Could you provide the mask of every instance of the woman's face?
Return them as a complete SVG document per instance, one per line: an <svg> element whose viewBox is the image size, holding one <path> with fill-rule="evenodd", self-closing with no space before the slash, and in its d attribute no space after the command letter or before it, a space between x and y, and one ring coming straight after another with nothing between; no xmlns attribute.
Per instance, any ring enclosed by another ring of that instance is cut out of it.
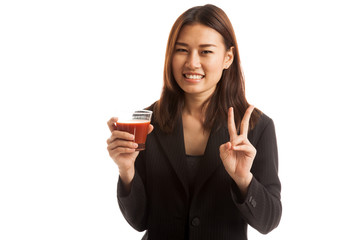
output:
<svg viewBox="0 0 360 240"><path fill-rule="evenodd" d="M175 49L172 61L172 69L175 80L185 93L186 94L196 94L200 96L209 97L214 91L222 75L224 69L228 68L232 62L233 58L232 48L228 51L227 51L221 35L217 31L202 24L185 25L180 32L175 45Z"/></svg>

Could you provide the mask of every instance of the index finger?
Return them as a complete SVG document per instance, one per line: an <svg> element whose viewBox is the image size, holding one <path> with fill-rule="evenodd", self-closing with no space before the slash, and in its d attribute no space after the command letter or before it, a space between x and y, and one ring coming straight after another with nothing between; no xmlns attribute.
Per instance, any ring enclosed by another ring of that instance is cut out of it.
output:
<svg viewBox="0 0 360 240"><path fill-rule="evenodd" d="M116 130L115 122L116 123L118 119L117 117L112 117L107 123L108 126L111 132L115 130Z"/></svg>
<svg viewBox="0 0 360 240"><path fill-rule="evenodd" d="M245 113L241 122L240 133L240 134L245 136L247 137L249 125L250 118L253 111L255 107L252 105L250 105L247 109Z"/></svg>
<svg viewBox="0 0 360 240"><path fill-rule="evenodd" d="M237 135L236 126L235 124L234 113L233 107L230 107L228 111L228 128L230 139L231 142Z"/></svg>

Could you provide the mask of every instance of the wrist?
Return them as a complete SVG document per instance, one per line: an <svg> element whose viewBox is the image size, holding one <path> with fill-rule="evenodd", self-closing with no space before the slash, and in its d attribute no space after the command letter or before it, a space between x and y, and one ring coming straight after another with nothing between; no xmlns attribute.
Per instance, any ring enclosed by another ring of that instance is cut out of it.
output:
<svg viewBox="0 0 360 240"><path fill-rule="evenodd" d="M252 180L253 176L251 172L244 178L239 178L235 180L236 183L240 191L243 195L244 197L247 194L248 188Z"/></svg>
<svg viewBox="0 0 360 240"><path fill-rule="evenodd" d="M119 174L121 179L124 184L126 184L126 185L131 183L132 179L133 179L135 174L135 170L133 166L132 168L127 169L123 169L119 168Z"/></svg>

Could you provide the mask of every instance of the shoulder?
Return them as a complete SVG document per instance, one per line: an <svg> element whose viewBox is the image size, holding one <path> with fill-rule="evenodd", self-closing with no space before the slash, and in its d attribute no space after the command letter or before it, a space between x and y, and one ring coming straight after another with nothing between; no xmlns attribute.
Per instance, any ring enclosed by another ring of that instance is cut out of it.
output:
<svg viewBox="0 0 360 240"><path fill-rule="evenodd" d="M264 137L264 135L275 135L275 128L274 121L269 116L262 112L261 113L261 114L253 129L249 131L248 136L248 138L255 146L257 142L258 142L260 138Z"/></svg>
<svg viewBox="0 0 360 240"><path fill-rule="evenodd" d="M274 124L273 120L269 116L262 112L261 112L260 116L253 130L257 130L262 129L269 125L270 124Z"/></svg>
<svg viewBox="0 0 360 240"><path fill-rule="evenodd" d="M154 111L155 107L158 102L159 101L157 101L153 103L149 106L144 109L147 110Z"/></svg>

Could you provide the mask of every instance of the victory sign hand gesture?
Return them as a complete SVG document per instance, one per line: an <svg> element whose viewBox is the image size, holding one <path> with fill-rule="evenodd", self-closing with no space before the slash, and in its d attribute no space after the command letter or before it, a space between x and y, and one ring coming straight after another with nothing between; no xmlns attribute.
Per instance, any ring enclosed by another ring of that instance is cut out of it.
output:
<svg viewBox="0 0 360 240"><path fill-rule="evenodd" d="M240 191L244 194L246 194L249 185L252 179L252 174L250 171L254 159L256 155L256 150L250 142L247 137L249 126L249 122L254 106L249 106L245 113L243 118L241 122L240 131L240 135L237 134L236 126L235 124L233 108L229 108L228 115L228 129L230 137L230 141L221 145L219 151L220 149L220 157L223 163L226 170L239 187Z"/></svg>

